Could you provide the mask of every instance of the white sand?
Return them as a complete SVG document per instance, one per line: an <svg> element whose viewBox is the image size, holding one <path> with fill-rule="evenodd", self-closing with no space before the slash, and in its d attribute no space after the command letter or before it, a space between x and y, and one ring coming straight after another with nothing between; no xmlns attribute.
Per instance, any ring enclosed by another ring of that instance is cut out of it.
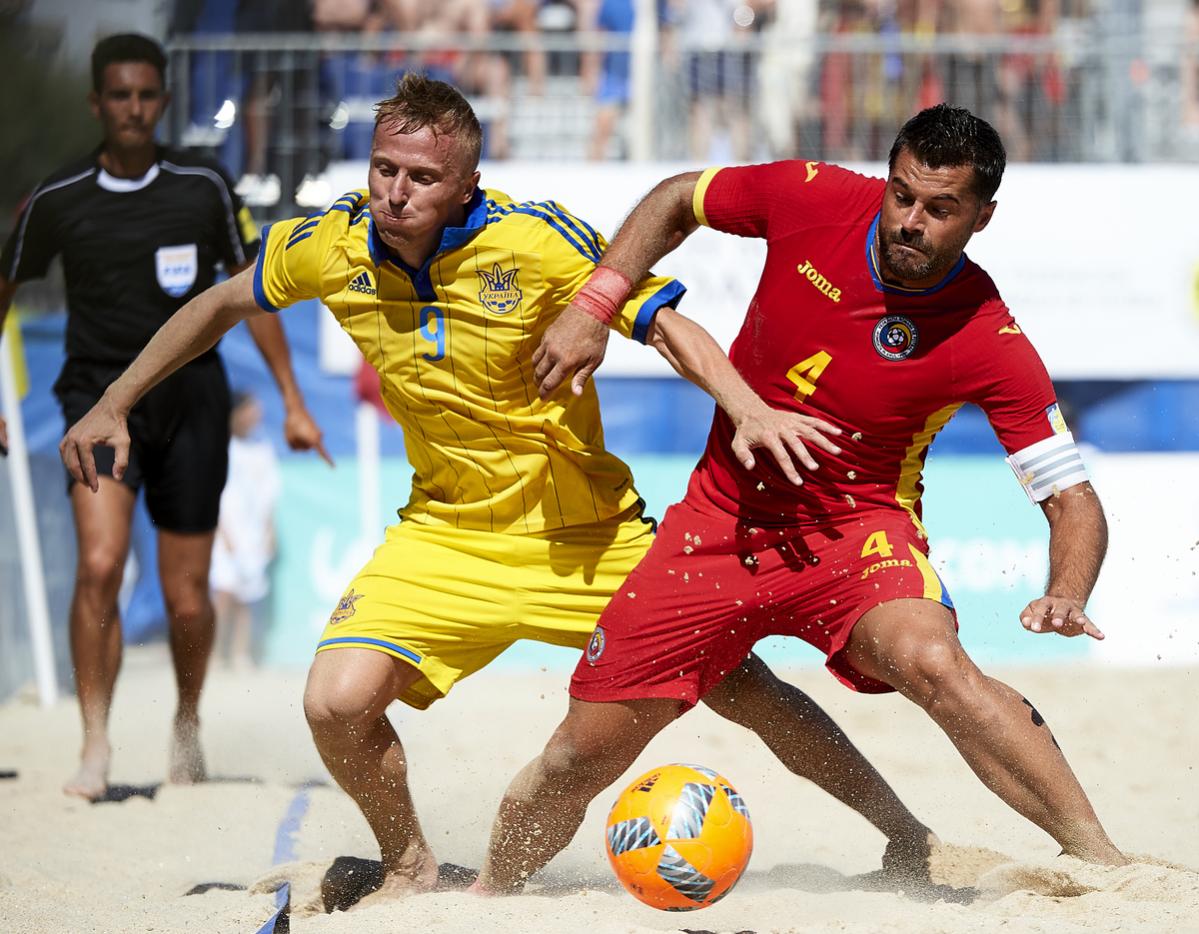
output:
<svg viewBox="0 0 1199 934"><path fill-rule="evenodd" d="M755 822L756 852L739 889L713 908L690 914L660 913L641 905L618 889L603 857L601 824L614 792L600 796L578 837L524 896L496 901L449 892L332 915L306 912L325 869L339 854L377 858L368 830L347 797L334 786L314 788L293 849L296 862L272 871L276 830L304 780L328 780L302 723L300 674L214 672L205 701L203 736L214 781L197 787L161 787L155 797L88 805L58 791L74 767L80 732L73 698L43 712L25 698L0 706L0 769L17 768L19 778L0 782L0 932L255 932L274 907L270 894L216 889L185 897L191 887L209 882L248 886L265 877L292 880L294 932L566 932L716 931L895 932L1199 932L1199 874L1181 867L1199 867L1199 721L1195 707L1199 670L1122 671L1081 668L994 672L1025 693L1045 715L1119 846L1149 859L1123 869L1100 869L1055 856L1053 841L1012 813L978 783L943 736L918 710L896 697L856 697L816 669L788 675L827 707L916 812L950 844L936 863L942 881L978 889L969 904L921 901L897 891L869 891L857 876L877 868L884 841L861 818L779 767L753 737L697 709L653 742L634 769L680 760L705 763L727 774L747 801ZM427 835L443 860L478 866L497 802L509 777L539 749L565 707L565 677L559 673L493 672L476 677L425 714L392 707L411 759L414 790ZM174 692L162 650L129 652L114 712L114 784L149 786L162 780Z"/></svg>

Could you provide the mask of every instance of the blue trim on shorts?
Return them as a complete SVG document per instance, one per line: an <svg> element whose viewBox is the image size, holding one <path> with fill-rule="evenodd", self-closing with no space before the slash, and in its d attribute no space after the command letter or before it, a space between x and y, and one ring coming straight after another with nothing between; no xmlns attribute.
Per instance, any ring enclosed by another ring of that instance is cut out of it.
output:
<svg viewBox="0 0 1199 934"><path fill-rule="evenodd" d="M352 636L328 639L318 643L317 649L333 645L350 643L371 645L389 649L418 664L422 661L422 657L411 650L399 645L379 639Z"/></svg>

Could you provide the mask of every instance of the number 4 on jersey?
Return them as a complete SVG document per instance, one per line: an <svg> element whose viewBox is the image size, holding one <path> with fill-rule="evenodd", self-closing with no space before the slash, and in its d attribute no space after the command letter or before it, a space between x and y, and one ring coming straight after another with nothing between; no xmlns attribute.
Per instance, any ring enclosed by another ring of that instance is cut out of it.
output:
<svg viewBox="0 0 1199 934"><path fill-rule="evenodd" d="M877 554L884 559L890 558L894 551L888 540L885 531L880 530L870 534L863 546L860 556L864 558Z"/></svg>
<svg viewBox="0 0 1199 934"><path fill-rule="evenodd" d="M824 351L819 351L794 366L787 372L787 379L795 384L796 390L794 395L796 400L801 403L805 402L816 390L816 382L831 361L831 355Z"/></svg>

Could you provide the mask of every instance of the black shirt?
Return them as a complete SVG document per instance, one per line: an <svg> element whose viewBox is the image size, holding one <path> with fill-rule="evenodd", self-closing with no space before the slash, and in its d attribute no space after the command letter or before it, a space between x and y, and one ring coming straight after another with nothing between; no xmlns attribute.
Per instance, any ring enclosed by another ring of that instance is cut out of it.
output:
<svg viewBox="0 0 1199 934"><path fill-rule="evenodd" d="M230 267L244 264L255 256L258 236L248 211L243 207L224 171L215 163L178 150L159 148L155 164L141 179L118 179L105 172L98 163L99 149L48 177L31 195L0 257L0 270L11 283L43 276L52 258L61 252L67 296L66 352L68 359L128 365L166 320L187 301L213 284L218 263Z"/></svg>

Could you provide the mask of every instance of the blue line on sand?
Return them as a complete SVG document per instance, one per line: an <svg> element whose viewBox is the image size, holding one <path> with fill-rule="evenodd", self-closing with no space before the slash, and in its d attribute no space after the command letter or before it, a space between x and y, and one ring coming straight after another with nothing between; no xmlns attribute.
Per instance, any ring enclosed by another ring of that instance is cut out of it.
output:
<svg viewBox="0 0 1199 934"><path fill-rule="evenodd" d="M312 783L306 783L297 792L291 801L283 818L277 827L272 865L276 865L295 860L295 837L309 806L309 789ZM257 930L256 934L275 934L277 921L290 909L290 882L282 882L275 891L275 910L263 925Z"/></svg>

